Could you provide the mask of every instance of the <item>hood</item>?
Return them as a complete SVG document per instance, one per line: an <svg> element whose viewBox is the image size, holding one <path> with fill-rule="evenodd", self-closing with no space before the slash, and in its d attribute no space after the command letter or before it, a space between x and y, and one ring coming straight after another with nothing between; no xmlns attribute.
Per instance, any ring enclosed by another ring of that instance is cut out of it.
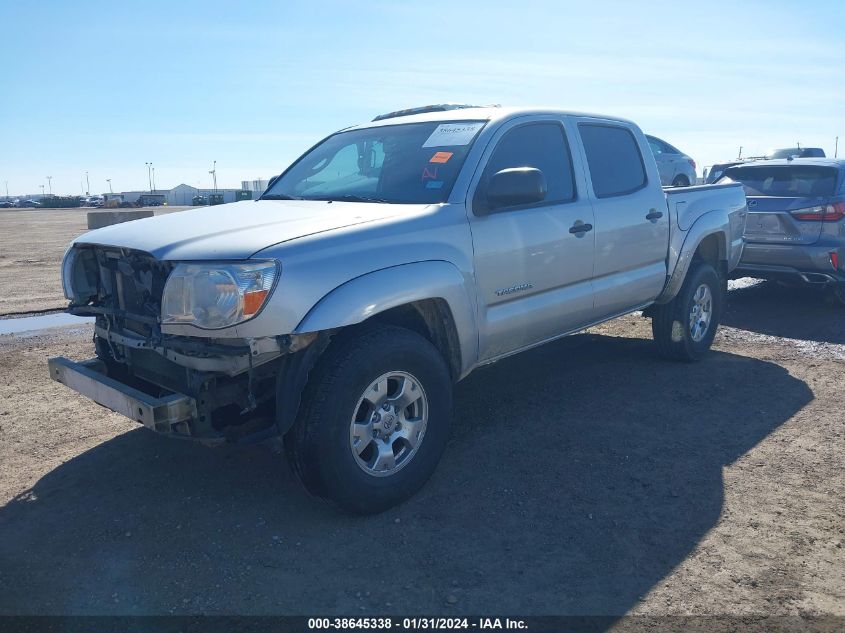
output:
<svg viewBox="0 0 845 633"><path fill-rule="evenodd" d="M144 251L159 260L223 260L246 259L257 252L270 246L314 234L383 219L406 213L411 205L347 202L261 200L240 202L209 207L201 207L113 225L88 232L73 241L77 244L90 244L126 248ZM412 205L423 209L427 205Z"/></svg>

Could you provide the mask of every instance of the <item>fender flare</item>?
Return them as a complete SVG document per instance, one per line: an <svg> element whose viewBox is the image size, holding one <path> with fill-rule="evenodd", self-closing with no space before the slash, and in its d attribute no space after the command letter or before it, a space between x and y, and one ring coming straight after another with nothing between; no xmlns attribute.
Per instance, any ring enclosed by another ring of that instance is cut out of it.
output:
<svg viewBox="0 0 845 633"><path fill-rule="evenodd" d="M374 271L352 279L337 287L322 297L308 312L295 329L294 333L318 332L342 328L360 323L386 310L421 300L442 299L448 305L457 334L461 361L461 378L477 363L478 349L478 338L475 314L475 299L469 295L467 281L459 269L450 262L439 260L431 260L398 265Z"/></svg>
<svg viewBox="0 0 845 633"><path fill-rule="evenodd" d="M723 211L713 210L701 215L692 225L687 232L679 252L676 257L676 262L674 268L669 276L662 292L654 302L658 304L664 304L670 302L678 293L682 286L697 249L704 240L712 235L719 235L720 259L727 259L727 239L730 229L729 221Z"/></svg>

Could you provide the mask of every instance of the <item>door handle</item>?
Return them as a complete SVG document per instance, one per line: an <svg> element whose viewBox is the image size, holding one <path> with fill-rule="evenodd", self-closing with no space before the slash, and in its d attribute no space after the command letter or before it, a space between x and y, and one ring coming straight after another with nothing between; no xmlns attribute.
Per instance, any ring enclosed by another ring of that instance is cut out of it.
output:
<svg viewBox="0 0 845 633"><path fill-rule="evenodd" d="M587 232L589 232L594 227L590 224L586 223L575 223L569 230L570 233L580 237Z"/></svg>
<svg viewBox="0 0 845 633"><path fill-rule="evenodd" d="M656 220L662 217L663 215L664 214L660 211L655 210L657 209L650 209L650 212L646 215L646 219L650 221L652 220Z"/></svg>

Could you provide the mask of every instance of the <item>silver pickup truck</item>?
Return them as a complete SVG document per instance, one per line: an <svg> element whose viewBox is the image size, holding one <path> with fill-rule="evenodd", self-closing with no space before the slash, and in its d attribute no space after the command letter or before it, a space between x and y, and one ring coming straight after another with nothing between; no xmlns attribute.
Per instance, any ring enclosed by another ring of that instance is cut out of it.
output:
<svg viewBox="0 0 845 633"><path fill-rule="evenodd" d="M453 384L480 366L638 309L651 319L658 351L677 360L698 360L712 344L725 300L726 280L740 259L747 202L740 184L663 189L647 140L635 123L612 117L548 110L439 106L384 115L369 123L340 131L319 142L272 182L260 199L160 216L95 230L74 240L64 257L62 276L71 314L95 316L95 358L85 362L49 359L52 378L157 432L209 442L249 442L282 437L289 460L309 491L355 513L379 512L406 499L426 482L440 458L450 433Z"/></svg>

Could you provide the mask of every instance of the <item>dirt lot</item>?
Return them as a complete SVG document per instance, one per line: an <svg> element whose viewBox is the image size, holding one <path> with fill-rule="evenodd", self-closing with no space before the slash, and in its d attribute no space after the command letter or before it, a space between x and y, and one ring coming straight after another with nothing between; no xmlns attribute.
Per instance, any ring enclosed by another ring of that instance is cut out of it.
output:
<svg viewBox="0 0 845 633"><path fill-rule="evenodd" d="M60 270L62 257L70 240L87 231L87 213L94 209L77 208L73 209L0 209L0 295L0 316L63 308L66 304L61 287ZM168 213L183 210L187 207L156 208L156 214Z"/></svg>
<svg viewBox="0 0 845 633"><path fill-rule="evenodd" d="M157 436L78 397L46 377L45 358L58 354L80 359L92 354L88 327L28 337L0 336L0 614L340 613L683 614L778 615L845 614L845 476L842 469L845 386L845 313L809 293L765 284L731 291L729 312L712 354L700 364L678 365L655 357L646 320L634 315L482 369L457 386L456 427L441 466L420 494L396 510L370 518L347 517L305 495L281 457L260 446L210 449Z"/></svg>

